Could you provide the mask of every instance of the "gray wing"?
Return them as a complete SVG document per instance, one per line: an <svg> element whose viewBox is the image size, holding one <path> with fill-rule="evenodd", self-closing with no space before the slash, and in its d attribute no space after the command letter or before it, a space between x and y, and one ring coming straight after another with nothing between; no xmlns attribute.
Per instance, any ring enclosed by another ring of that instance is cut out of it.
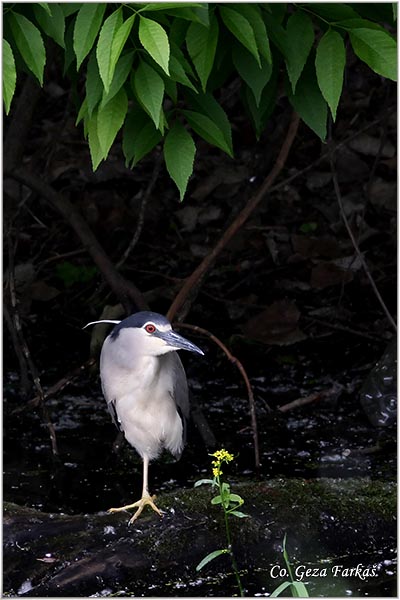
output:
<svg viewBox="0 0 400 600"><path fill-rule="evenodd" d="M183 429L183 442L186 442L187 419L189 418L190 407L189 409L189 393L186 374L179 355L175 352L171 353L172 363L175 374L174 381L175 383L173 393L178 413L182 421Z"/></svg>

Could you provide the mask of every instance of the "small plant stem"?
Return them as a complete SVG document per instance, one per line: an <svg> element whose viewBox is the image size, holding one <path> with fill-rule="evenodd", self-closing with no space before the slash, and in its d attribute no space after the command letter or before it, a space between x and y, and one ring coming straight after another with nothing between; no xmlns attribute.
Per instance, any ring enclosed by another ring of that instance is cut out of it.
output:
<svg viewBox="0 0 400 600"><path fill-rule="evenodd" d="M244 597L244 593L239 573L235 557L232 548L231 537L229 523L228 512L225 506L224 502L222 502L222 505L224 512L225 529L226 533L227 547L231 560L232 567L236 578L240 594L240 597ZM222 496L222 488L219 475L217 480L221 496Z"/></svg>

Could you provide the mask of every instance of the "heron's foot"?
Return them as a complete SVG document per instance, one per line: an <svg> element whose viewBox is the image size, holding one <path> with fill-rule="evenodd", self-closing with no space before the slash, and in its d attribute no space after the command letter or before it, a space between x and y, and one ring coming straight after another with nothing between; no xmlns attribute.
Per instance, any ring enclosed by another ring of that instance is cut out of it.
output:
<svg viewBox="0 0 400 600"><path fill-rule="evenodd" d="M144 495L140 500L132 504L126 505L122 507L115 508L111 508L107 511L110 513L125 511L134 508L138 508L134 514L129 521L128 525L132 524L140 515L147 504L156 512L162 517L162 513L155 504L154 500L157 496Z"/></svg>

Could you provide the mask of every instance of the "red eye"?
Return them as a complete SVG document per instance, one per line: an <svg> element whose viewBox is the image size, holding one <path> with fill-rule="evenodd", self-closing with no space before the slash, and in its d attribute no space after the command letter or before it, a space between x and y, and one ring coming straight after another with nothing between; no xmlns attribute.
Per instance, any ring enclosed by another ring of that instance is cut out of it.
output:
<svg viewBox="0 0 400 600"><path fill-rule="evenodd" d="M155 332L156 330L156 328L154 324L149 323L149 324L146 325L145 328L146 331L151 334Z"/></svg>

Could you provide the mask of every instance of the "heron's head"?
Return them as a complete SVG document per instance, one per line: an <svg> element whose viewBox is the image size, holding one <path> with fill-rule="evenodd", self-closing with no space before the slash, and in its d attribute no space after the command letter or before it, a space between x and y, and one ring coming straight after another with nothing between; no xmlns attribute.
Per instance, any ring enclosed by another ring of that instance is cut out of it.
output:
<svg viewBox="0 0 400 600"><path fill-rule="evenodd" d="M132 315L121 321L115 321L107 320L92 322L87 325L102 323L113 323L116 325L110 335L109 338L113 345L121 343L124 346L131 346L138 352L144 356L158 356L173 351L181 350L186 350L204 355L204 352L197 346L173 330L171 325L167 318L160 314L148 311L142 311Z"/></svg>

